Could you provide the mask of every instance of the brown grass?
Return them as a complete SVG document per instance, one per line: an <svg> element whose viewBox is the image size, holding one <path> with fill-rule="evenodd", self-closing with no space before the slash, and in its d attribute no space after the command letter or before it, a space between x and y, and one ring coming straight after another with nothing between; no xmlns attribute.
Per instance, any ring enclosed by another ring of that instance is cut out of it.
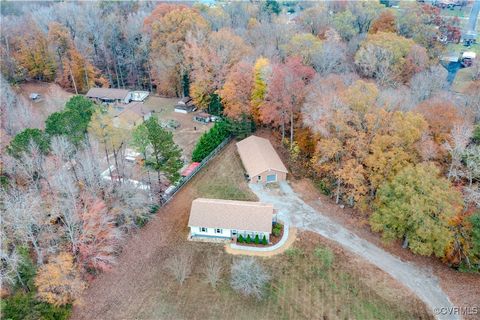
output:
<svg viewBox="0 0 480 320"><path fill-rule="evenodd" d="M191 201L198 196L221 196L226 194L214 187L216 183L225 184L229 181L245 198L253 198L243 178L235 151L236 146L232 143L203 170L165 207L160 210L157 217L130 239L114 271L99 276L84 294L82 306L74 306L73 319L278 319L411 319L428 318L423 305L410 295L407 290L381 271L315 234L301 233L295 245L297 253L288 252L271 258L259 258L274 278L264 301L243 297L231 290L228 283L230 265L238 258L225 253L221 244L186 242L187 222ZM194 251L193 273L182 286L176 282L165 267L169 257L183 247ZM219 255L225 267L221 282L215 290L207 284L203 269L208 254ZM328 246L335 256L335 261L331 269L322 269L322 263L312 253L317 246Z"/></svg>

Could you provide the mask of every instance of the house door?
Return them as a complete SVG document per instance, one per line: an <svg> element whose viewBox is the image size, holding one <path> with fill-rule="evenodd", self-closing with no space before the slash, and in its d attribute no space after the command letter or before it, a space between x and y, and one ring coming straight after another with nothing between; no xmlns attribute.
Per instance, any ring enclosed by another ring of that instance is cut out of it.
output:
<svg viewBox="0 0 480 320"><path fill-rule="evenodd" d="M267 175L266 178L266 182L268 183L272 182L276 182L277 178L276 174L272 174L274 175Z"/></svg>

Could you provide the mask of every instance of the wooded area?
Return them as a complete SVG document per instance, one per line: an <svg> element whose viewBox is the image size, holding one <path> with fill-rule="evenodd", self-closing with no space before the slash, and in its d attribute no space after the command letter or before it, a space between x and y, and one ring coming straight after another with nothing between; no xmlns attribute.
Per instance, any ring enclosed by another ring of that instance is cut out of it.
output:
<svg viewBox="0 0 480 320"><path fill-rule="evenodd" d="M157 171L159 186L164 175L172 184L179 179L180 151L171 136L153 117L135 129L131 137L113 127L94 103L79 95L94 87L141 89L166 97L192 96L195 105L204 110L216 110L226 118L201 139L193 160L200 161L210 151L211 136L220 142L228 135L220 129L226 126L244 136L256 126L272 129L289 155L289 165L294 176L308 176L338 203L357 208L366 218L375 232L381 232L386 241L399 240L415 254L437 257L450 266L464 270L480 271L480 62L474 61L467 89L461 94L452 91L447 80L447 70L438 62L447 49L441 37L456 38L461 29L459 19L442 15L439 8L416 2L402 3L401 9L391 9L375 1L269 2L222 2L215 5L196 3L114 2L2 3L1 63L2 131L12 138L1 160L2 229L2 282L37 293L41 300L58 307L72 304L90 278L112 267L124 236L147 221L155 199L110 172L110 181L103 180L100 159L113 162L120 171L126 146L130 145L145 155L145 165ZM75 95L63 109L48 116L43 130L30 127L28 112L16 93L17 85L26 81L55 82ZM50 312L37 300L38 313Z"/></svg>

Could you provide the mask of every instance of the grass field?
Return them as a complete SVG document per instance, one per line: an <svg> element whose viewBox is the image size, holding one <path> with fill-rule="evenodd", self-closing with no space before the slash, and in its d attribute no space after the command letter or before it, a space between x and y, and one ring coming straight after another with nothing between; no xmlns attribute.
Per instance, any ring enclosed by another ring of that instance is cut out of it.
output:
<svg viewBox="0 0 480 320"><path fill-rule="evenodd" d="M229 200L235 200L256 201L257 199L256 195L249 189L243 174L244 170L240 159L236 152L236 148L234 143L230 143L225 149L222 156L226 157L230 160L219 162L217 166L205 168L211 178L207 179L202 179L196 186L198 198L199 197L224 199Z"/></svg>

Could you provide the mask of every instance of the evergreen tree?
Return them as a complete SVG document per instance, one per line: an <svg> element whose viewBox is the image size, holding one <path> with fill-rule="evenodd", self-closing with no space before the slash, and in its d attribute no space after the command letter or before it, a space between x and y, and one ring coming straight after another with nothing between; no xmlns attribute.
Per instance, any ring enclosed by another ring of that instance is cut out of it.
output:
<svg viewBox="0 0 480 320"><path fill-rule="evenodd" d="M255 131L256 127L255 126L255 122L250 119L246 114L242 114L241 118L238 120L230 118L226 118L226 122L228 127L228 131L239 139L243 139L250 135L251 133Z"/></svg>
<svg viewBox="0 0 480 320"><path fill-rule="evenodd" d="M48 138L42 130L36 129L27 128L21 132L16 135L12 140L7 148L8 153L14 157L20 157L23 152L28 152L31 142L36 144L39 148L44 154L48 153L49 147L49 142Z"/></svg>
<svg viewBox="0 0 480 320"><path fill-rule="evenodd" d="M84 140L94 109L94 105L93 102L82 96L74 96L67 102L64 110L59 112L54 112L46 119L45 126L46 133L50 135L64 135L68 137L73 144L77 145Z"/></svg>
<svg viewBox="0 0 480 320"><path fill-rule="evenodd" d="M220 116L222 115L223 111L223 106L220 99L219 95L214 93L215 94L211 94L210 99L210 101L208 107L208 112L213 115Z"/></svg>
<svg viewBox="0 0 480 320"><path fill-rule="evenodd" d="M144 141L148 141L148 149L151 151L147 155L146 164L150 166L157 172L159 185L161 185L161 177L163 173L171 183L174 183L180 179L180 175L179 171L183 164L181 160L181 149L174 143L172 133L161 127L157 118L151 117L146 121L135 129L134 134L136 137L135 141L141 141L141 144L135 146L142 153L145 149Z"/></svg>
<svg viewBox="0 0 480 320"><path fill-rule="evenodd" d="M192 153L192 161L196 162L200 162L206 157L223 141L227 138L230 134L227 124L225 121L216 122L216 123L209 131L204 133L200 138L195 147Z"/></svg>

